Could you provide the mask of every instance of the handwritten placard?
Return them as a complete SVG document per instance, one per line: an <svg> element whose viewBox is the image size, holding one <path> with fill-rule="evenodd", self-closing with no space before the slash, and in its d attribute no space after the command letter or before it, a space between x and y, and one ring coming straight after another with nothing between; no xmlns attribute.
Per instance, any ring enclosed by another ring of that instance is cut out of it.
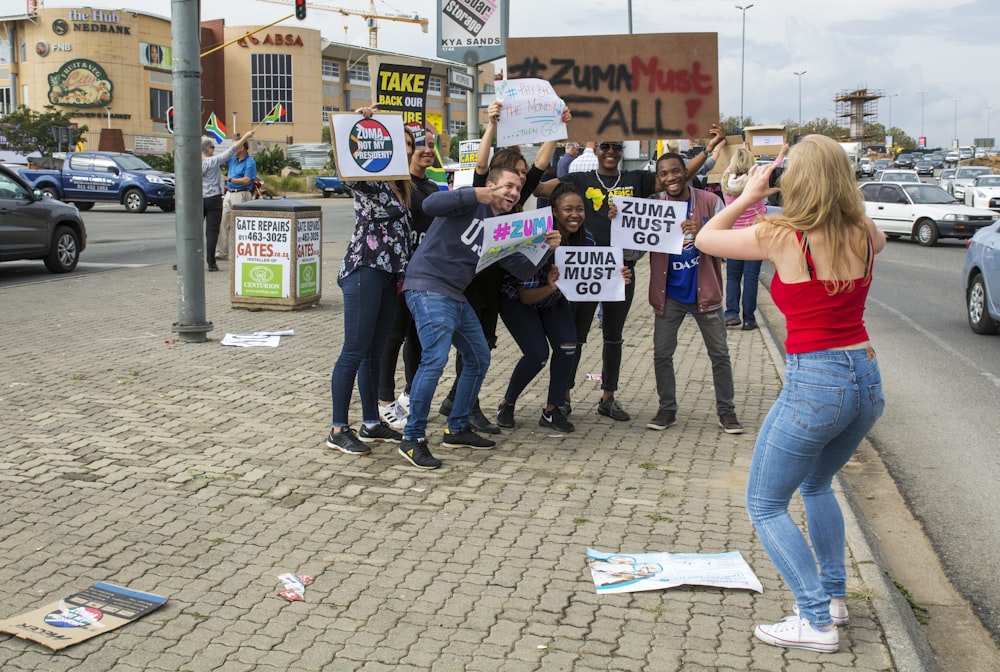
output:
<svg viewBox="0 0 1000 672"><path fill-rule="evenodd" d="M558 140L567 138L567 129L561 118L565 104L558 96L547 81L540 79L513 79L495 83L495 96L502 105L497 125L497 146L502 147L521 144L534 144L552 140Z"/></svg>
<svg viewBox="0 0 1000 672"><path fill-rule="evenodd" d="M687 203L683 202L627 197L617 197L613 200L617 208L616 217L611 220L611 245L627 249L674 254L681 254L683 245L683 232L680 224L686 217Z"/></svg>
<svg viewBox="0 0 1000 672"><path fill-rule="evenodd" d="M547 80L572 111L573 121L569 128L570 139L584 141L604 139L705 138L712 123L719 120L718 33L670 33L584 37L508 38L507 43L507 65L509 78L538 78Z"/></svg>
<svg viewBox="0 0 1000 672"><path fill-rule="evenodd" d="M555 249L555 263L559 270L559 277L556 284L562 294L571 302L594 302L598 301L619 302L625 300L625 281L621 271L624 266L624 251L617 247L572 247L560 246Z"/></svg>
<svg viewBox="0 0 1000 672"><path fill-rule="evenodd" d="M402 114L377 114L368 119L359 114L352 113L330 114L330 121L335 154L340 178L344 181L410 179Z"/></svg>
<svg viewBox="0 0 1000 672"><path fill-rule="evenodd" d="M518 253L524 254L535 266L541 262L549 247L545 240L545 233L553 229L553 221L551 207L541 209L518 213L512 213L483 220L484 232L484 240L481 256L477 266L477 272L502 259Z"/></svg>

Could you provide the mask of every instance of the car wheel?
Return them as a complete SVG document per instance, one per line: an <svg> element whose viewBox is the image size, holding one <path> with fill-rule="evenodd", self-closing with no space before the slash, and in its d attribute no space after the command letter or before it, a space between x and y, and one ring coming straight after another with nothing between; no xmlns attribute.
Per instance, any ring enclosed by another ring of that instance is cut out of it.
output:
<svg viewBox="0 0 1000 672"><path fill-rule="evenodd" d="M886 234L887 238L895 240L900 238L902 234L896 234L888 233Z"/></svg>
<svg viewBox="0 0 1000 672"><path fill-rule="evenodd" d="M323 198L330 198L332 195L332 193L324 190L322 193Z"/></svg>
<svg viewBox="0 0 1000 672"><path fill-rule="evenodd" d="M142 213L146 211L147 207L147 201L142 191L138 189L129 189L125 194L123 199L125 207L129 212L136 213Z"/></svg>
<svg viewBox="0 0 1000 672"><path fill-rule="evenodd" d="M917 222L915 229L915 236L919 244L925 246L932 246L936 244L939 236L937 226L932 220L922 219Z"/></svg>
<svg viewBox="0 0 1000 672"><path fill-rule="evenodd" d="M56 226L51 247L49 253L44 260L45 267L52 273L66 273L75 269L79 260L80 247L78 235L70 228L66 226Z"/></svg>
<svg viewBox="0 0 1000 672"><path fill-rule="evenodd" d="M1000 324L990 317L987 308L987 299L982 274L976 273L973 277L967 292L968 321L971 329L978 334L993 334L1000 331Z"/></svg>
<svg viewBox="0 0 1000 672"><path fill-rule="evenodd" d="M176 207L176 202L171 202L171 203L160 205L160 209L164 212L170 213L175 211Z"/></svg>
<svg viewBox="0 0 1000 672"><path fill-rule="evenodd" d="M60 200L58 191L53 187L43 187L39 190L43 196L55 200Z"/></svg>
<svg viewBox="0 0 1000 672"><path fill-rule="evenodd" d="M86 211L90 210L94 207L95 203L93 202L73 202L73 205L80 211Z"/></svg>

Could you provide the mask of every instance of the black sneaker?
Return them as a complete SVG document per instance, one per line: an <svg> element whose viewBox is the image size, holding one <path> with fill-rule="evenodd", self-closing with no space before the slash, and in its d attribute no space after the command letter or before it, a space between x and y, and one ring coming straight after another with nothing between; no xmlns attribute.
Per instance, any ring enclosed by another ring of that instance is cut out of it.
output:
<svg viewBox="0 0 1000 672"><path fill-rule="evenodd" d="M758 324L754 321L747 321L743 323L742 330L747 331L758 329Z"/></svg>
<svg viewBox="0 0 1000 672"><path fill-rule="evenodd" d="M347 427L338 433L330 432L326 442L327 447L336 449L346 454L363 456L370 454L371 450L360 441L352 428Z"/></svg>
<svg viewBox="0 0 1000 672"><path fill-rule="evenodd" d="M539 426L556 430L560 432L568 433L575 431L574 425L567 420L558 407L549 411L543 409L539 422Z"/></svg>
<svg viewBox="0 0 1000 672"><path fill-rule="evenodd" d="M509 404L505 401L501 401L498 407L496 416L497 418L497 425L503 428L514 428L516 424L514 417L514 404Z"/></svg>
<svg viewBox="0 0 1000 672"><path fill-rule="evenodd" d="M598 413L611 418L617 421L629 421L631 417L614 397L598 403Z"/></svg>
<svg viewBox="0 0 1000 672"><path fill-rule="evenodd" d="M743 425L739 422L735 413L729 412L731 413L723 413L719 415L719 424L726 434L742 434L744 431Z"/></svg>
<svg viewBox="0 0 1000 672"><path fill-rule="evenodd" d="M493 441L480 436L469 428L456 432L452 432L446 428L441 446L453 448L464 447L487 450L495 447L496 443Z"/></svg>
<svg viewBox="0 0 1000 672"><path fill-rule="evenodd" d="M454 400L450 397L446 397L441 403L438 410L438 414L445 416L449 416L452 410Z"/></svg>
<svg viewBox="0 0 1000 672"><path fill-rule="evenodd" d="M562 405L558 407L563 416L567 418L571 415L573 409L572 408L571 401L567 399Z"/></svg>
<svg viewBox="0 0 1000 672"><path fill-rule="evenodd" d="M500 434L500 428L486 417L478 402L469 416L469 426L477 432L488 434Z"/></svg>
<svg viewBox="0 0 1000 672"><path fill-rule="evenodd" d="M434 469L439 468L442 464L441 460L433 457L427 446L426 439L408 440L404 439L399 446L398 451L402 456L414 466L421 469Z"/></svg>
<svg viewBox="0 0 1000 672"><path fill-rule="evenodd" d="M741 321L739 317L730 317L725 319L725 326L729 328L733 327L737 327L741 325Z"/></svg>
<svg viewBox="0 0 1000 672"><path fill-rule="evenodd" d="M400 443L402 440L402 434L392 429L383 421L378 425L369 429L366 425L362 424L359 434L360 441L367 443L375 442L394 443Z"/></svg>
<svg viewBox="0 0 1000 672"><path fill-rule="evenodd" d="M646 424L647 428L660 431L667 429L667 428L676 424L676 412L671 410L660 409L657 413L655 417Z"/></svg>

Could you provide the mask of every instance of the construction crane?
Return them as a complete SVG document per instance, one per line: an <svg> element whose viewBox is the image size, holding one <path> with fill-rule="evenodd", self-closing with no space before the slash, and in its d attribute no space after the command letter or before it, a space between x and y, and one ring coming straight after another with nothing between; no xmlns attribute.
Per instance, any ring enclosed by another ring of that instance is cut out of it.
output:
<svg viewBox="0 0 1000 672"><path fill-rule="evenodd" d="M376 9L374 0L369 0L371 8L367 11L343 8L330 5L313 0L309 0L308 6L312 9L339 13L346 16L359 16L365 18L369 31L369 44L371 48L378 48L378 20L385 20L419 24L424 33L428 32L429 19L421 17L415 13L411 15L403 14L380 14ZM283 5L294 5L296 0L260 0L268 3Z"/></svg>

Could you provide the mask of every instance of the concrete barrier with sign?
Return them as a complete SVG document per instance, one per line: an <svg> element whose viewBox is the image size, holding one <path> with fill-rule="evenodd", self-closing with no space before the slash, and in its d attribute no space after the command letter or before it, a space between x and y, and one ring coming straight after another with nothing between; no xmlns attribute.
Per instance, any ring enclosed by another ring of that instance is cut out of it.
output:
<svg viewBox="0 0 1000 672"><path fill-rule="evenodd" d="M318 304L321 298L322 240L322 211L320 207L300 201L282 200L253 200L233 206L233 215L230 286L232 307L278 310L293 310Z"/></svg>

